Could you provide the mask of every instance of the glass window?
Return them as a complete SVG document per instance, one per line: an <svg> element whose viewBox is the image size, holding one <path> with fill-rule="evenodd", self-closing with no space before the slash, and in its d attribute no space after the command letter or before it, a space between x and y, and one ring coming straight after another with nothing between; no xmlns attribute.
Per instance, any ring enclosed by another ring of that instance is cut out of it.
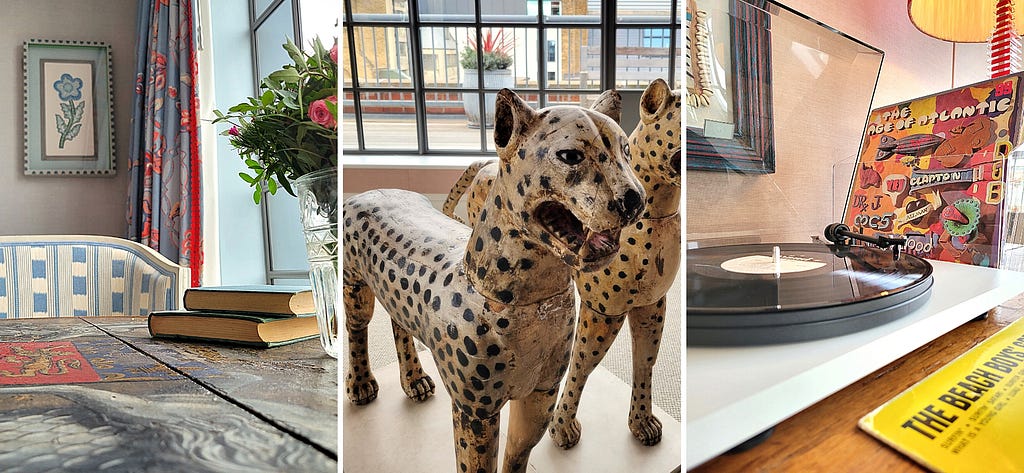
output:
<svg viewBox="0 0 1024 473"><path fill-rule="evenodd" d="M642 33L642 47L647 48L667 48L670 40L669 35L670 30L666 28L661 29L644 29Z"/></svg>
<svg viewBox="0 0 1024 473"><path fill-rule="evenodd" d="M310 51L310 46L314 38L319 37L325 48L330 49L335 42L339 34L340 17L341 11L339 2L335 0L299 0L299 10L300 28L302 37L300 46L306 51Z"/></svg>
<svg viewBox="0 0 1024 473"><path fill-rule="evenodd" d="M282 46L289 39L295 39L291 3L285 1L267 17L265 21L256 28L255 33L257 60L257 77L262 78L279 69L284 65L292 62Z"/></svg>
<svg viewBox="0 0 1024 473"><path fill-rule="evenodd" d="M671 30L667 28L624 28L618 30L616 34L616 42L615 65L616 88L624 89L628 88L643 89L655 78L661 78L671 83L670 78L670 38ZM677 45L680 36L677 30Z"/></svg>
<svg viewBox="0 0 1024 473"><path fill-rule="evenodd" d="M344 8L353 11L352 19L343 18L342 65L345 88L341 121L343 148L347 153L401 151L406 154L484 154L493 147L489 131L496 90L508 86L541 108L556 103L580 103L611 87L644 88L656 76L678 84L681 71L681 19L672 20L672 11L681 11L678 0L619 0L615 16L602 15L604 4L601 0L572 1L528 0L513 2L494 2L470 0L389 0L383 1L343 0ZM614 44L615 70L603 71L601 63L611 61L604 49ZM382 131L401 134L399 138L383 136ZM409 11L418 15L410 21Z"/></svg>

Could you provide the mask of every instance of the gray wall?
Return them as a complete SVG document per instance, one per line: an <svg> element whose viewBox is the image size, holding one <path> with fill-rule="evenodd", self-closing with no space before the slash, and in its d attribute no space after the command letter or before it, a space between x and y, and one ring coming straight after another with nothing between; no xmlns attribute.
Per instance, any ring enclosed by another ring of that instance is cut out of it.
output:
<svg viewBox="0 0 1024 473"><path fill-rule="evenodd" d="M0 16L0 234L96 234L124 237L126 232L127 162L131 106L134 87L134 61L137 2L133 0L0 0L3 12ZM111 45L113 57L115 153L118 173L113 177L31 177L23 175L23 86L22 43L34 39L101 41Z"/></svg>

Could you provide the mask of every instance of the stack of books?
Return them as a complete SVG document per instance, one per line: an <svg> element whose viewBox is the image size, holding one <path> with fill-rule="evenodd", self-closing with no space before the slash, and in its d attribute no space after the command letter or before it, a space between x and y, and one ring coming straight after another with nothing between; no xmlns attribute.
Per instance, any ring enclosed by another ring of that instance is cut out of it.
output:
<svg viewBox="0 0 1024 473"><path fill-rule="evenodd" d="M184 296L184 310L154 312L149 315L148 324L151 337L229 343L263 347L274 347L312 338L318 336L318 330L312 293L309 287L293 286L247 285L243 286L212 286L187 289Z"/></svg>

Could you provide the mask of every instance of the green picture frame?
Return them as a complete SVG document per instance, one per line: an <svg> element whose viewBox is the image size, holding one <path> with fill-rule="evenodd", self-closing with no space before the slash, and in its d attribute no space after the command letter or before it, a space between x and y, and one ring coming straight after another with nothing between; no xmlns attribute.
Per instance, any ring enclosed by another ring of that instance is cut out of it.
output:
<svg viewBox="0 0 1024 473"><path fill-rule="evenodd" d="M103 42L32 39L25 42L23 47L24 87L24 174L36 176L58 176L63 175L108 176L117 174L114 150L112 73L111 47Z"/></svg>

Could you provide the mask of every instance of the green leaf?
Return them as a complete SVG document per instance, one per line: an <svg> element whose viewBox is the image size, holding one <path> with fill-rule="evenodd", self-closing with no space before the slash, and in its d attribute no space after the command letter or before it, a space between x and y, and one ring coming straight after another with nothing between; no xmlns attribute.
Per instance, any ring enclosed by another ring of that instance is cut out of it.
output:
<svg viewBox="0 0 1024 473"><path fill-rule="evenodd" d="M253 194L253 201L257 204L259 204L261 200L262 194L261 188L257 187Z"/></svg>
<svg viewBox="0 0 1024 473"><path fill-rule="evenodd" d="M69 117L73 115L74 111L73 104L68 102L60 102L60 106L64 116Z"/></svg>
<svg viewBox="0 0 1024 473"><path fill-rule="evenodd" d="M57 131L63 134L64 131L66 126L63 117L59 115L55 115Z"/></svg>
<svg viewBox="0 0 1024 473"><path fill-rule="evenodd" d="M262 168L261 164L257 161L251 158L246 158L244 162L250 169L260 169Z"/></svg>
<svg viewBox="0 0 1024 473"><path fill-rule="evenodd" d="M301 78L299 71L291 67L287 67L283 69L276 71L270 74L267 79L274 82L279 82L287 84L295 84L299 82Z"/></svg>
<svg viewBox="0 0 1024 473"><path fill-rule="evenodd" d="M255 183L257 181L253 177L243 172L238 172L239 176L242 180L251 185Z"/></svg>
<svg viewBox="0 0 1024 473"><path fill-rule="evenodd" d="M278 187L277 182L273 179L272 178L268 180L268 190L271 195L275 195Z"/></svg>
<svg viewBox="0 0 1024 473"><path fill-rule="evenodd" d="M253 105L245 103L241 103L229 108L229 112L239 113L243 113L250 112L257 110L257 108Z"/></svg>
<svg viewBox="0 0 1024 473"><path fill-rule="evenodd" d="M273 91L267 90L269 91L264 92L261 97L261 101L263 106L268 106L273 103L275 95Z"/></svg>
<svg viewBox="0 0 1024 473"><path fill-rule="evenodd" d="M218 119L213 121L215 122L219 120L224 119L226 118L224 114L220 111L216 109L212 111L217 118Z"/></svg>
<svg viewBox="0 0 1024 473"><path fill-rule="evenodd" d="M85 107L85 101L81 101L75 109L74 117L72 121L77 123L81 121L84 115Z"/></svg>
<svg viewBox="0 0 1024 473"><path fill-rule="evenodd" d="M304 71L306 68L306 61L304 56L300 49L293 43L291 39L286 37L286 43L282 46L286 51L291 59L295 63L296 67Z"/></svg>
<svg viewBox="0 0 1024 473"><path fill-rule="evenodd" d="M298 103L297 96L294 96L286 94L281 94L281 100L284 105L292 109L298 110L301 108Z"/></svg>
<svg viewBox="0 0 1024 473"><path fill-rule="evenodd" d="M79 133L81 129L82 125L80 124L75 124L70 130L67 135L67 139L71 139L76 138Z"/></svg>

